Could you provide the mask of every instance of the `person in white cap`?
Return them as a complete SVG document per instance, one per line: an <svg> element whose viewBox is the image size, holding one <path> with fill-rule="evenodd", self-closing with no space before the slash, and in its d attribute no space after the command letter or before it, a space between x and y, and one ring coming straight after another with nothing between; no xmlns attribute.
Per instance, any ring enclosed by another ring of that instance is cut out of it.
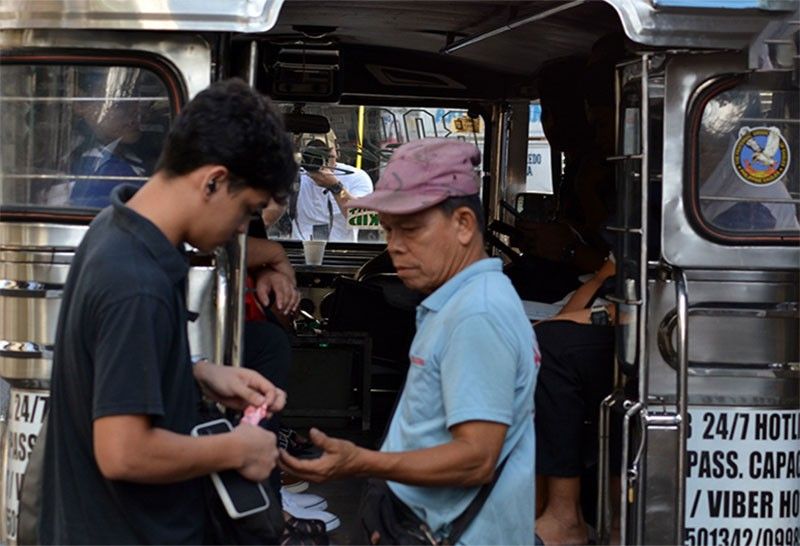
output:
<svg viewBox="0 0 800 546"><path fill-rule="evenodd" d="M398 525L410 533L425 532L438 541L463 544L531 544L534 539L534 457L533 398L538 358L536 340L517 293L501 269L501 261L486 255L483 238L483 216L476 171L481 155L475 146L457 140L429 139L405 144L395 151L373 193L348 204L378 211L386 234L388 252L404 285L428 295L417 308L417 331L411 347L409 375L380 452L369 450L312 429L309 437L325 452L316 460L298 460L282 450L281 466L302 478L316 482L356 475L383 479L371 482L362 510L362 523L372 544L400 543L410 535L394 534L397 525L384 525L386 506L394 506Z"/></svg>

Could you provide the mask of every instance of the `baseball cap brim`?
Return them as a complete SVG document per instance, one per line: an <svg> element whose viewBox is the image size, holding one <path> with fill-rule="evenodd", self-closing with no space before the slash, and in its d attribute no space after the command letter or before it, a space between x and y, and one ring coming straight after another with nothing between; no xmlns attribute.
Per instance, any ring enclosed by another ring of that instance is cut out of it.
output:
<svg viewBox="0 0 800 546"><path fill-rule="evenodd" d="M438 192L429 191L422 194L417 194L379 189L370 194L347 201L345 208L362 208L388 214L410 214L424 210L440 203L447 199L451 194L445 190Z"/></svg>

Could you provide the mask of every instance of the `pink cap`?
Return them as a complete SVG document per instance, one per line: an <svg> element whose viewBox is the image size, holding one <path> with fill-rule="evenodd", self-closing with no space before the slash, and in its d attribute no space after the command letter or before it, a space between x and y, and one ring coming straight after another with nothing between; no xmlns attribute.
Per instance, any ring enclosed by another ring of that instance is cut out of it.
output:
<svg viewBox="0 0 800 546"><path fill-rule="evenodd" d="M346 206L361 208L393 214L410 214L429 208L451 197L474 195L479 193L478 176L474 168L480 163L480 152L475 145L454 139L432 138L414 141L404 144L395 150L379 179L374 192L368 195L350 200Z"/></svg>

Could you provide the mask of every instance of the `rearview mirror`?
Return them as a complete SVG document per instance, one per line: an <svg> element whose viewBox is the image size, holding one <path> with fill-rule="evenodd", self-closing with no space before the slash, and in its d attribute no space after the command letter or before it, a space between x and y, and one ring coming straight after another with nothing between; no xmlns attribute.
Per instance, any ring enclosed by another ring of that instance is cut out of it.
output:
<svg viewBox="0 0 800 546"><path fill-rule="evenodd" d="M328 119L323 116L319 115L299 113L283 113L286 130L295 134L305 133L320 134L327 134L330 130L330 124Z"/></svg>

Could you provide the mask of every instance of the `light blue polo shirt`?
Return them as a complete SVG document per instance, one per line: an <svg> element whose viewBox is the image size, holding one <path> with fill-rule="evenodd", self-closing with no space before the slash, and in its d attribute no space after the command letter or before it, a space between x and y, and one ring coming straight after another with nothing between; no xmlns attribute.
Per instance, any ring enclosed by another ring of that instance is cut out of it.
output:
<svg viewBox="0 0 800 546"><path fill-rule="evenodd" d="M448 443L452 438L449 428L462 422L479 420L503 423L509 426L500 457L508 460L499 479L481 511L461 537L458 544L532 544L534 535L534 459L533 396L537 371L534 356L538 351L534 334L519 298L507 277L502 272L500 259L486 258L472 264L453 277L424 300L417 309L417 332L411 346L408 378L381 451L398 452L424 449ZM388 482L395 494L429 524L439 538L448 533L450 523L464 511L480 487L424 487Z"/></svg>

